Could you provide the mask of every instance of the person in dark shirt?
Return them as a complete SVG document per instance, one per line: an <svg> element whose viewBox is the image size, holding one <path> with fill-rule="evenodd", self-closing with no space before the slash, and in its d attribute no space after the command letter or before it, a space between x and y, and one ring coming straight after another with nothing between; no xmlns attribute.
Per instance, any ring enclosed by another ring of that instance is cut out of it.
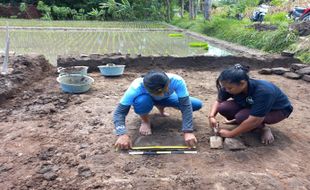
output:
<svg viewBox="0 0 310 190"><path fill-rule="evenodd" d="M196 98L190 97L185 82L182 77L175 74L166 73L159 71L150 71L145 76L135 79L125 93L119 103L114 113L113 119L116 133L118 138L115 144L116 147L122 149L127 149L131 147L131 140L127 132L125 121L126 116L129 111L131 106L133 106L135 113L139 115L141 119L141 125L139 130L141 135L151 135L151 128L149 114L154 106L156 106L162 116L168 116L164 111L164 107L173 107L180 110L182 113L182 130L184 134L184 139L187 144L192 147L198 142L193 132L192 112L198 110L202 107L202 101Z"/></svg>
<svg viewBox="0 0 310 190"><path fill-rule="evenodd" d="M225 124L236 124L240 126L232 130L220 129L219 134L223 137L234 137L246 132L256 129L261 132L261 139L263 144L269 144L274 141L274 137L269 127L265 126L265 124L274 124L283 120L289 116L293 110L293 108L288 98L277 86L270 82L263 80L257 80L249 78L248 74L248 68L239 64L237 64L232 67L224 70L217 79L216 84L218 91L218 99L213 105L210 113L208 117L210 126L215 128L217 125L216 115L219 113L226 118Z"/></svg>

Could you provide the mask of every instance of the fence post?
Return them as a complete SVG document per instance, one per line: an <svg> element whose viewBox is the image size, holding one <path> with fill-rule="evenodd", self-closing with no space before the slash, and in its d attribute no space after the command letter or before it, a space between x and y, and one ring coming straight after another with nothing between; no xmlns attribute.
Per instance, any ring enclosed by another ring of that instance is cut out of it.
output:
<svg viewBox="0 0 310 190"><path fill-rule="evenodd" d="M9 55L9 47L10 43L9 30L8 24L7 23L6 30L6 34L5 47L4 51L5 55L4 56L4 60L1 74L6 75L8 71L8 67Z"/></svg>

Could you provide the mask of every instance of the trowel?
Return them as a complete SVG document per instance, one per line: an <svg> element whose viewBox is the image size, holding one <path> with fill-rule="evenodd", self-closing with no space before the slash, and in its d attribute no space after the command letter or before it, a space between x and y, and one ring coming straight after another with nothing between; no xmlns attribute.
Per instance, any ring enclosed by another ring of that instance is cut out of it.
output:
<svg viewBox="0 0 310 190"><path fill-rule="evenodd" d="M223 138L220 136L219 135L220 126L219 128L219 122L218 122L216 127L213 128L214 134L214 136L211 136L210 139L210 148L213 149L222 149L223 147Z"/></svg>

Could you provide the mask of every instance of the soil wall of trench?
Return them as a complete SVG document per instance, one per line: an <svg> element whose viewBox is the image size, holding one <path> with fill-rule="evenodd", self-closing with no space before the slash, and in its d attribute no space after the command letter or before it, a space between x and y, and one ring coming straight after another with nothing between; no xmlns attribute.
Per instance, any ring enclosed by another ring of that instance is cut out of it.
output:
<svg viewBox="0 0 310 190"><path fill-rule="evenodd" d="M213 56L191 56L185 57L163 56L146 56L136 55L132 56L127 54L128 55L116 54L106 54L102 55L98 54L90 54L92 55L69 56L59 56L57 60L57 67L84 66L89 66L89 71L99 71L97 66L102 65L110 63L126 65L126 69L131 70L138 70L136 71L155 69L167 70L171 69L180 68L196 70L210 70L214 69L216 70L221 69L234 64L238 63L249 66L251 68L277 67L279 66L284 67L288 67L294 63L300 63L300 61L296 59L291 57L287 57L276 55L263 55L257 56L253 55L249 56L240 56L242 55L217 57Z"/></svg>

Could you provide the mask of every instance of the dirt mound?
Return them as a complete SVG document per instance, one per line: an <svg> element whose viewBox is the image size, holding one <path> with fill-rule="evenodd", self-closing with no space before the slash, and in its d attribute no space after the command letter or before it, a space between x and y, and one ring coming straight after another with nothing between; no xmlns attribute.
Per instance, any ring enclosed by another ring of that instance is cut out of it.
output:
<svg viewBox="0 0 310 190"><path fill-rule="evenodd" d="M267 31L269 30L274 31L278 29L278 27L274 25L263 24L259 23L255 23L255 24L249 26L249 28L253 28L258 31Z"/></svg>
<svg viewBox="0 0 310 190"><path fill-rule="evenodd" d="M10 58L10 66L9 70L10 70L9 74L5 75L0 75L0 103L9 98L13 96L14 94L19 92L26 87L30 85L35 81L41 80L53 71L53 67L47 60L43 55L29 55L25 56L18 56Z"/></svg>
<svg viewBox="0 0 310 190"><path fill-rule="evenodd" d="M295 30L298 31L299 35L301 36L305 36L310 35L310 21L307 21L303 22L293 23L290 27L291 30Z"/></svg>

